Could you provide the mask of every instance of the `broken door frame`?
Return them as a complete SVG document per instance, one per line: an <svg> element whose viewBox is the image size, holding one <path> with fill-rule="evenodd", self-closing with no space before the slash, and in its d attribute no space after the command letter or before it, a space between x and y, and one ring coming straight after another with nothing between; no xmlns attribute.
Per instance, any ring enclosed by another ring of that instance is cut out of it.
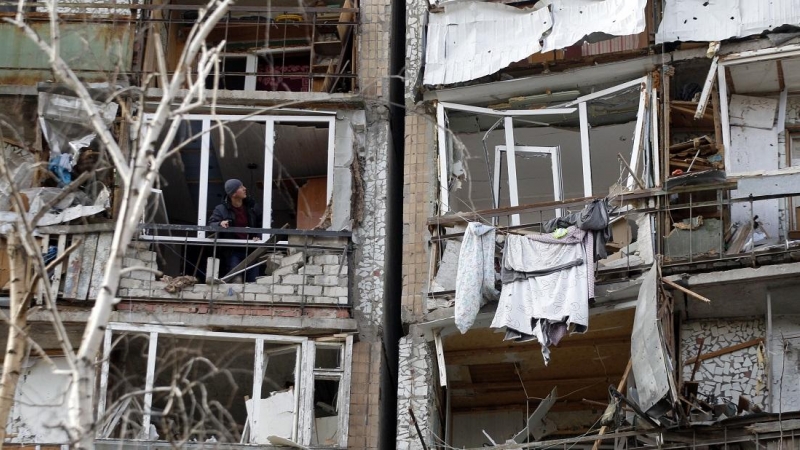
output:
<svg viewBox="0 0 800 450"><path fill-rule="evenodd" d="M141 334L149 336L142 429L149 430L158 340L159 335L203 338L220 341L251 341L255 344L252 400L261 399L262 377L257 375L263 372L264 365L265 343L283 343L296 346L297 355L295 371L295 410L292 434L292 440L303 445L309 445L311 441L311 432L313 424L313 414L315 342L306 337L224 332L215 332L178 326L170 326L150 324L135 324L110 322L105 330L97 412L97 417L103 417L106 410L113 334ZM340 387L339 441L339 447L346 447L348 432L353 336L349 335L337 344L344 346ZM253 401L252 417L248 417L255 427L260 411L260 402ZM331 342L324 345L338 345Z"/></svg>
<svg viewBox="0 0 800 450"><path fill-rule="evenodd" d="M640 164L640 153L645 136L645 116L651 106L647 99L650 94L651 76L647 75L583 96L559 106L533 110L498 110L482 107L445 102L437 102L437 131L439 202L438 215L444 215L450 212L450 195L449 188L451 156L448 135L449 129L447 125L447 109L504 118L505 144L509 155L515 155L515 146L513 128L513 117L519 117L578 113L580 124L581 154L584 196L589 197L593 196L590 140L587 103L592 100L604 97L637 85L640 85L640 99L631 155L631 166L636 172L641 164L644 169L644 163ZM636 184L630 176L627 183L629 189ZM655 174L655 182L659 184L659 175Z"/></svg>
<svg viewBox="0 0 800 450"><path fill-rule="evenodd" d="M333 192L333 184L336 116L262 115L237 115L185 114L179 120L188 122L197 121L202 123L202 129L200 137L201 145L199 192L197 218L197 226L207 226L209 157L210 153L212 125L216 126L217 122L259 122L265 124L263 182L264 188L262 228L271 228L272 200L274 149L276 140L275 131L275 124L282 123L290 124L307 123L328 124L328 130L326 204L330 204ZM165 241L194 242L211 242L215 240L206 237L206 231L198 231L196 237L159 236L141 235L141 239ZM219 243L241 243L240 239L215 239ZM148 122L155 114L145 114L144 119ZM266 233L261 235L264 241L268 240L270 236Z"/></svg>
<svg viewBox="0 0 800 450"><path fill-rule="evenodd" d="M712 63L711 72L716 69L720 110L720 117L722 129L725 168L728 177L739 174L729 172L731 165L730 153L731 143L728 90L726 70L729 66L800 56L800 43L781 47L734 53L720 57L716 66ZM786 104L787 92L785 88L781 93L778 116L778 133L784 127Z"/></svg>
<svg viewBox="0 0 800 450"><path fill-rule="evenodd" d="M560 154L561 146L519 146L515 149L522 153L529 153L543 155L548 155L551 157L550 162L553 179L554 200L559 201L564 200L563 195L563 189L562 170ZM501 168L502 152L507 152L507 147L502 145L495 146L494 170L492 175L494 202L495 208L499 208L501 180L500 172ZM509 197L510 207L519 206L519 197L516 165L516 161L512 161L506 154L509 190ZM520 214L515 214L511 216L511 225L514 226L520 225ZM556 217L561 217L561 208L556 208Z"/></svg>

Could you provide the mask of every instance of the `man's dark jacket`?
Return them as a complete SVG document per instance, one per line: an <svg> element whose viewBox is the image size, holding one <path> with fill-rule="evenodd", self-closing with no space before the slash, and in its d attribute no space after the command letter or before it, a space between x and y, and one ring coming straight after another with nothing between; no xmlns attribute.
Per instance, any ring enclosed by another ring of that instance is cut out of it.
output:
<svg viewBox="0 0 800 450"><path fill-rule="evenodd" d="M234 228L235 212L228 196L226 195L222 204L216 206L208 222L208 226L219 226L222 221L230 220L229 226ZM247 214L247 226L261 228L261 224L259 220L259 215L256 209L256 202L250 197L246 197L243 201L243 206L245 206ZM224 232L220 232L218 237L221 239L238 239L234 233Z"/></svg>

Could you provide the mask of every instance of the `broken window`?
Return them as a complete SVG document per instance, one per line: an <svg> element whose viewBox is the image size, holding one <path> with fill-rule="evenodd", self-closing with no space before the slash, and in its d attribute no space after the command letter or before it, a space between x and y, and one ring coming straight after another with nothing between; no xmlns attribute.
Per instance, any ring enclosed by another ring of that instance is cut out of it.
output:
<svg viewBox="0 0 800 450"><path fill-rule="evenodd" d="M356 87L355 63L357 56L357 3L353 0L323 0L315 2L303 2L285 5L237 5L210 32L206 42L210 47L225 42L216 87L224 90L315 92L352 92ZM160 5L160 9L150 12L150 23L145 24L147 33L158 26L160 42L155 40L156 35L151 34L141 63L146 74L157 69L155 45L164 45L169 70L173 70L183 47L185 37L197 20L198 11L186 8L191 4L201 7L203 2L191 1ZM214 87L215 76L211 75L206 81L206 88Z"/></svg>
<svg viewBox="0 0 800 450"><path fill-rule="evenodd" d="M172 148L182 148L161 166L160 183L154 190L145 220L150 223L196 225L206 226L214 208L223 202L225 181L231 179L241 180L262 216L261 228L315 228L320 222L331 197L333 181L334 118L305 116L255 116L249 117L196 115L181 123ZM211 232L197 231L191 240L211 240ZM169 240L168 236L161 236L160 240ZM226 121L220 128L218 120Z"/></svg>
<svg viewBox="0 0 800 450"><path fill-rule="evenodd" d="M320 365L331 368L315 369L315 344L306 338L280 336L209 332L178 327L142 326L111 324L106 334L99 409L101 438L159 440L173 442L216 442L266 444L274 443L275 437L307 445L312 442L332 446L346 446L347 414L349 402L349 356L352 340L320 344ZM304 425L313 419L314 427Z"/></svg>
<svg viewBox="0 0 800 450"><path fill-rule="evenodd" d="M350 419L343 412L346 408L344 402L347 396L344 389L345 386L343 360L346 347L340 344L317 344L314 371L314 419L312 437L312 445L329 446L342 442L344 438L341 434L341 430L344 430L344 422Z"/></svg>
<svg viewBox="0 0 800 450"><path fill-rule="evenodd" d="M449 211L482 210L511 206L527 205L571 198L587 197L655 186L660 183L658 158L653 157L657 143L657 127L650 111L649 78L645 77L605 88L601 85L592 87L593 92L583 95L579 90L511 98L507 102L484 108L443 102L439 104L439 143L440 215ZM549 211L526 216L512 215L508 223L514 225L545 221L564 211ZM540 109L522 109L547 106Z"/></svg>

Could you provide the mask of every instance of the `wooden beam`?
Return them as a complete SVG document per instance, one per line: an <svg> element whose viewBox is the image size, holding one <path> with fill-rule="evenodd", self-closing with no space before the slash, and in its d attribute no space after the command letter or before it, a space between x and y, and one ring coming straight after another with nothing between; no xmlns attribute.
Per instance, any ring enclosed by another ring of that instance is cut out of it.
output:
<svg viewBox="0 0 800 450"><path fill-rule="evenodd" d="M692 358L684 362L684 365L688 365L693 364L697 361L702 361L713 358L742 349L751 347L759 344L763 342L763 338L757 338L752 340L727 347L711 352L701 355L696 358Z"/></svg>
<svg viewBox="0 0 800 450"><path fill-rule="evenodd" d="M668 279L662 278L662 282L669 286L697 299L707 303L711 303L711 300L694 292L675 283Z"/></svg>
<svg viewBox="0 0 800 450"><path fill-rule="evenodd" d="M621 376L621 374L617 373L604 376L569 378L535 379L525 379L521 381L503 382L483 382L479 383L450 381L450 388L454 390L463 389L473 389L479 391L522 389L522 383L524 383L525 387L540 386L551 388L558 385L570 385L586 383L596 383L601 382Z"/></svg>
<svg viewBox="0 0 800 450"><path fill-rule="evenodd" d="M632 368L632 359L629 359L626 368L620 381L617 387L617 392L622 392L625 387L629 375ZM594 443L592 450L598 450L600 444L602 443L603 439L599 437ZM599 436L603 436L609 427L603 425L599 431Z"/></svg>
<svg viewBox="0 0 800 450"><path fill-rule="evenodd" d="M576 198L559 201L555 201L509 207L498 208L478 211L467 213L452 214L436 217L430 217L427 222L427 226L450 226L480 219L506 216L515 213L526 213L552 210L561 207L567 208L573 206L581 206L593 200L601 198L602 197L586 197L582 198Z"/></svg>
<svg viewBox="0 0 800 450"><path fill-rule="evenodd" d="M477 356L482 356L494 354L541 352L541 345L537 343L532 343L525 345L517 344L511 345L506 345L494 347L475 348L466 350L455 350L449 351L445 350L444 354L446 363L451 365L458 364L465 359L469 360ZM568 339L562 340L556 348L558 349L571 348L591 348L597 346L605 346L630 344L630 336L626 335L600 339Z"/></svg>

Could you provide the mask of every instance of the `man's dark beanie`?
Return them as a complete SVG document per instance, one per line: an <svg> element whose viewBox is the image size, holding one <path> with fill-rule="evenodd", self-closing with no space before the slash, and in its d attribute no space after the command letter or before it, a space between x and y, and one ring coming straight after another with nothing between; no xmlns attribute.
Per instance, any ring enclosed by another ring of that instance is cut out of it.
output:
<svg viewBox="0 0 800 450"><path fill-rule="evenodd" d="M227 195L230 196L238 190L243 184L240 180L236 179L230 179L226 181L224 185L224 189Z"/></svg>

